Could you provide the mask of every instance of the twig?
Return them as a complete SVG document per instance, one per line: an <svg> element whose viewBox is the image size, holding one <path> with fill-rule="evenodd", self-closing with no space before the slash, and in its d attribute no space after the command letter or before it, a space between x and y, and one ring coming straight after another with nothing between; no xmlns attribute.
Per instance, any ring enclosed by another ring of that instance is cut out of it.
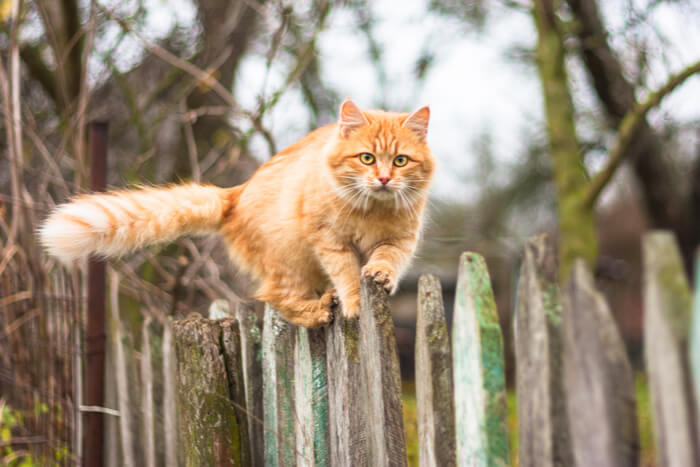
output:
<svg viewBox="0 0 700 467"><path fill-rule="evenodd" d="M635 105L622 120L619 128L617 141L610 152L610 156L605 167L592 178L585 199L585 206L590 208L594 206L598 198L613 176L627 154L629 146L648 112L662 101L664 97L671 93L687 79L694 74L700 72L700 61L671 76L666 83L657 90L651 93L643 103Z"/></svg>
<svg viewBox="0 0 700 467"><path fill-rule="evenodd" d="M182 70L196 78L203 84L209 87L213 90L227 103L234 109L240 111L240 107L231 93L215 78L211 72L207 72L188 62L183 60L161 47L148 41L144 36L134 29L124 20L113 15L104 8L99 7L107 16L115 21L125 30L133 34L138 38L149 52L170 64Z"/></svg>

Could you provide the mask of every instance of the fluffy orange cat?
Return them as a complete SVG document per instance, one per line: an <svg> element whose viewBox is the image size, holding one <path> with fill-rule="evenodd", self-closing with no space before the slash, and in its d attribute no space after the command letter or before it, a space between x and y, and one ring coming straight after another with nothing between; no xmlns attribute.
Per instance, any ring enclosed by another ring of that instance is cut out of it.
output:
<svg viewBox="0 0 700 467"><path fill-rule="evenodd" d="M182 235L218 232L223 236L234 262L249 272L259 283L256 297L274 306L292 323L307 327L318 327L331 322L331 306L338 298L346 318L356 318L359 313L361 275L370 277L392 292L396 289L398 279L415 251L435 162L426 142L430 109L424 107L409 115L382 111L362 111L347 98L341 106L339 122L315 130L262 165L246 183L230 188L190 184L83 195L57 208L40 229L41 241L51 254L66 262L94 253L105 256L117 256L150 244L171 241Z"/></svg>

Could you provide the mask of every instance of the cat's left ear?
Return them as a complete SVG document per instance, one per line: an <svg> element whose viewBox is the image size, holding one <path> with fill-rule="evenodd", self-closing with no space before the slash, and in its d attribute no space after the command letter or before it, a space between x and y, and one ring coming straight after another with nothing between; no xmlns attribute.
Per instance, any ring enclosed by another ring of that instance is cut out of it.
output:
<svg viewBox="0 0 700 467"><path fill-rule="evenodd" d="M340 108L339 117L339 127L341 136L345 138L353 131L358 128L359 128L370 124L362 112L352 100L349 97L345 99Z"/></svg>
<svg viewBox="0 0 700 467"><path fill-rule="evenodd" d="M427 135L430 111L428 106L424 106L409 115L401 126L410 129L423 141L426 139Z"/></svg>

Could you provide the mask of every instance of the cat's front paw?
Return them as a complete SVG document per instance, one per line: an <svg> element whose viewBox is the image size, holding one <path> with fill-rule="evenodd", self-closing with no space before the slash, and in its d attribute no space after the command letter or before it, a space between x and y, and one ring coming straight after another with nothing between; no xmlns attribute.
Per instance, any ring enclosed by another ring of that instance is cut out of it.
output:
<svg viewBox="0 0 700 467"><path fill-rule="evenodd" d="M386 263L376 263L372 264L368 264L363 267L362 272L363 277L371 278L375 282L382 285L387 292L391 294L396 290L397 282L397 275L395 270L391 266Z"/></svg>

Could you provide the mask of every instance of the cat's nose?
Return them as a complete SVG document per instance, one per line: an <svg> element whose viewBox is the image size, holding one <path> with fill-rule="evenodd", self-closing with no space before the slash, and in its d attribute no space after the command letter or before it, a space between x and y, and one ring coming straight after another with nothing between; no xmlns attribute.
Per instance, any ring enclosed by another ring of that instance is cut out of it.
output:
<svg viewBox="0 0 700 467"><path fill-rule="evenodd" d="M390 181L390 177L382 176L381 177L377 177L377 181L378 180L383 184L381 185L385 185Z"/></svg>

